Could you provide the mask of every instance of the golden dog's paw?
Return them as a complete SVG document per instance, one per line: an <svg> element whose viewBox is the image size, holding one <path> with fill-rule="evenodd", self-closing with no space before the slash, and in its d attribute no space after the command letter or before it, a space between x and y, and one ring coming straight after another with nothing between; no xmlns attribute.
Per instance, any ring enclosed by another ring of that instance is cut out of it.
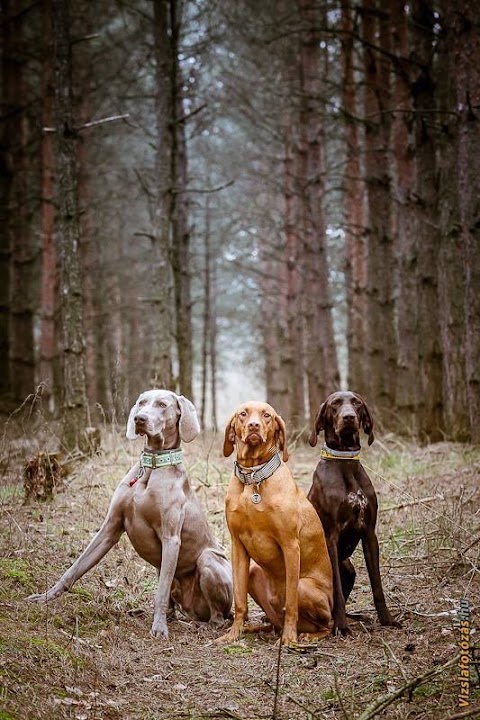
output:
<svg viewBox="0 0 480 720"><path fill-rule="evenodd" d="M237 629L232 627L228 632L222 635L214 640L214 644L225 645L231 644L237 642L241 636L241 632Z"/></svg>

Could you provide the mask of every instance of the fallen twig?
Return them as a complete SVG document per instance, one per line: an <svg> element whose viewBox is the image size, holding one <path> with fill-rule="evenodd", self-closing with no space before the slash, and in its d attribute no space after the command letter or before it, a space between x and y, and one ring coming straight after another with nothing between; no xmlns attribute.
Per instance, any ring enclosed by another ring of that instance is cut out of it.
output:
<svg viewBox="0 0 480 720"><path fill-rule="evenodd" d="M419 504L430 502L437 500L445 500L446 496L442 494L437 494L435 495L416 499L401 503L393 506L381 508L381 512L389 512L394 510L401 509Z"/></svg>
<svg viewBox="0 0 480 720"><path fill-rule="evenodd" d="M468 709L443 718L443 720L460 720L464 718L471 717L475 714L479 713L480 717L480 705L476 704L475 707L471 707Z"/></svg>
<svg viewBox="0 0 480 720"><path fill-rule="evenodd" d="M458 661L459 655L456 656L443 665L429 670L422 675L418 676L399 688L394 692L383 695L368 706L358 718L358 720L369 720L384 711L390 705L402 696L405 692L411 692L420 685L439 675Z"/></svg>

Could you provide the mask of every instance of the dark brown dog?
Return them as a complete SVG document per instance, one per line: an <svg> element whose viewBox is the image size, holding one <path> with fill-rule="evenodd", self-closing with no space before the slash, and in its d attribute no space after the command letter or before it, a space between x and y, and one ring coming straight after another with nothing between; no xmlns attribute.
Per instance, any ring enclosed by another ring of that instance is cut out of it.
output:
<svg viewBox="0 0 480 720"><path fill-rule="evenodd" d="M318 513L324 529L333 570L334 602L333 614L335 635L351 633L346 618L345 604L353 587L356 573L350 558L359 542L361 540L377 613L382 625L400 627L399 623L393 619L386 605L379 568L379 548L375 530L378 506L375 490L366 472L359 461L360 445L360 425L368 436L368 445L374 441L373 422L369 409L360 395L352 392L335 392L329 396L319 409L309 441L312 447L316 446L318 433L324 429L325 442L321 458L316 468L308 497Z"/></svg>

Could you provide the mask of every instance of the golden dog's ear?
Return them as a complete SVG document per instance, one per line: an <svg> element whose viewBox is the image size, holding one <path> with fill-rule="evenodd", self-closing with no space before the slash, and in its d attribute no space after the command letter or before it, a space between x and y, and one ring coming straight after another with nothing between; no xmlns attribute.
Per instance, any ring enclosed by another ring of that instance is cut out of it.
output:
<svg viewBox="0 0 480 720"><path fill-rule="evenodd" d="M309 438L309 444L313 447L315 447L317 443L317 438L320 431L324 429L325 420L326 412L326 402L323 402L319 409L315 420L314 427Z"/></svg>
<svg viewBox="0 0 480 720"><path fill-rule="evenodd" d="M275 419L277 427L275 434L275 440L278 444L279 448L282 452L282 458L284 462L288 462L288 453L286 441L286 428L285 423L283 419L280 415L276 415Z"/></svg>
<svg viewBox="0 0 480 720"><path fill-rule="evenodd" d="M234 449L235 439L235 423L236 413L230 419L227 424L225 430L223 449L224 456L227 457L231 455Z"/></svg>

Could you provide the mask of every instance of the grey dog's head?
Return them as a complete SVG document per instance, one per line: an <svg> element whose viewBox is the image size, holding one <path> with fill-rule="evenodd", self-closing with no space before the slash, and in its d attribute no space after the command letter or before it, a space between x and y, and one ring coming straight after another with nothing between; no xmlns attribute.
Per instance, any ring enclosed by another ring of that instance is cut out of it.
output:
<svg viewBox="0 0 480 720"><path fill-rule="evenodd" d="M200 433L200 427L195 408L192 402L183 396L168 390L158 389L152 389L141 393L130 412L127 424L126 435L128 439L133 440L141 436L165 438L167 435L171 435L177 428L181 441L190 442Z"/></svg>

